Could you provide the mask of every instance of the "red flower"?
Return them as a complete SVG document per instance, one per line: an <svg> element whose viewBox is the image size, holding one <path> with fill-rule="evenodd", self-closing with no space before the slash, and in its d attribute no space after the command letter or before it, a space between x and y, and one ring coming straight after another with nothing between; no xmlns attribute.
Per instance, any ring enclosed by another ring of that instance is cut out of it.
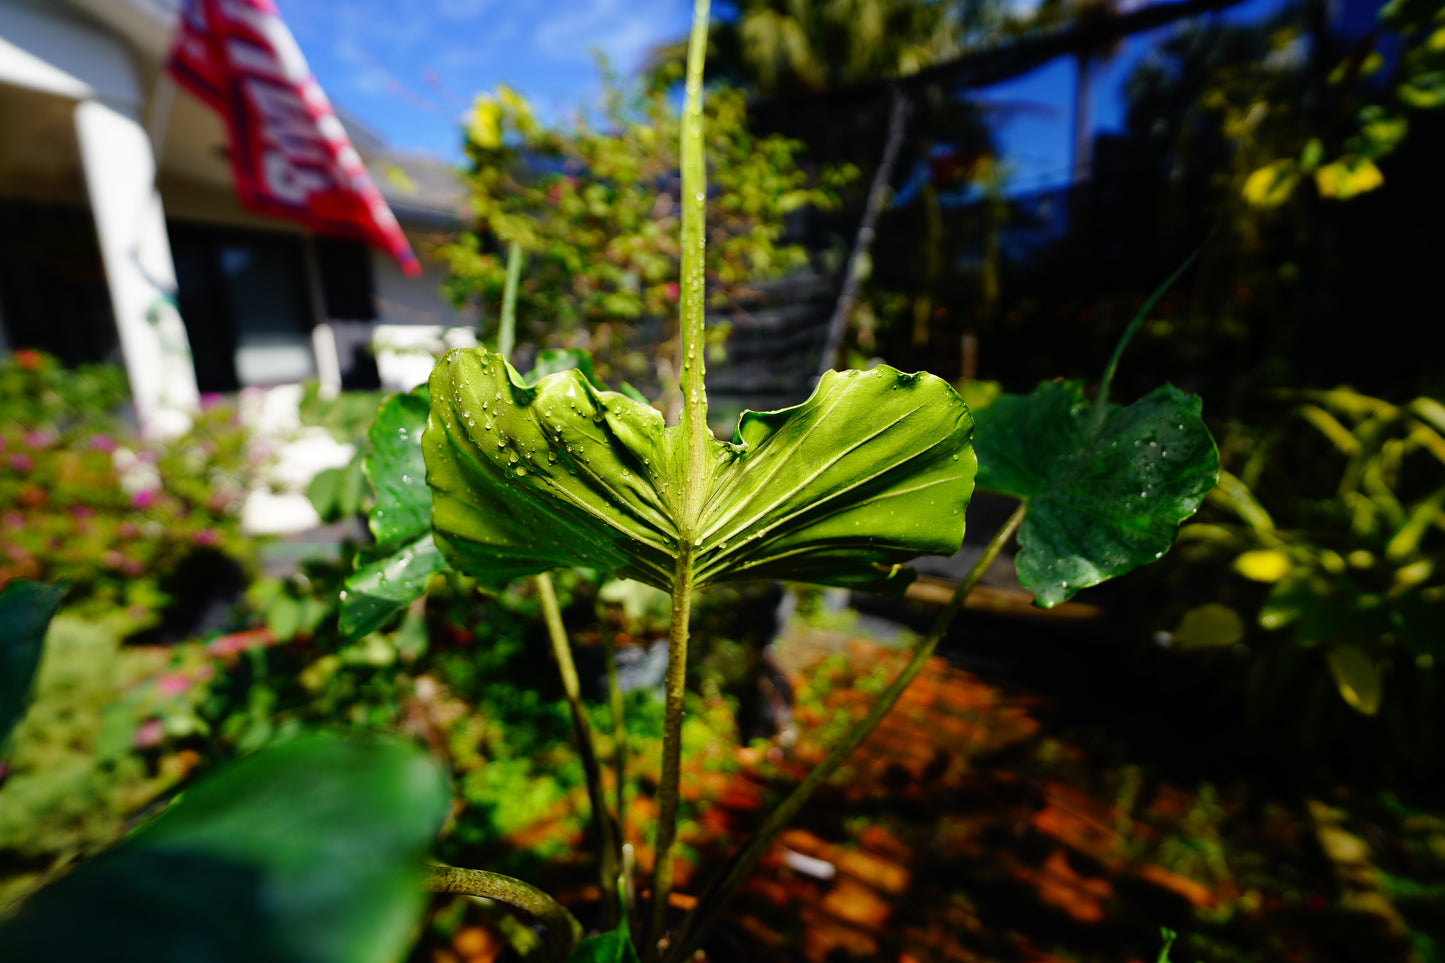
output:
<svg viewBox="0 0 1445 963"><path fill-rule="evenodd" d="M28 349L23 349L15 352L14 357L16 363L21 369L32 371L38 370L41 366L43 362L43 358L38 352Z"/></svg>

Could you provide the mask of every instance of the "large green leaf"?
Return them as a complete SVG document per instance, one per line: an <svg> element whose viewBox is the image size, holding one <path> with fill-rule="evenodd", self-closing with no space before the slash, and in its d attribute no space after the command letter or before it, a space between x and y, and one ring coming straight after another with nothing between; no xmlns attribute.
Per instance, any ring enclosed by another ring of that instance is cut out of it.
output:
<svg viewBox="0 0 1445 963"><path fill-rule="evenodd" d="M347 580L339 620L341 631L354 639L377 629L402 608L423 593L429 576L447 566L433 541L431 531L431 494L426 484L421 439L426 426L430 403L424 386L408 394L393 395L384 402L368 432L369 449L363 469L375 492L375 503L368 520L376 545L358 558L357 569Z"/></svg>
<svg viewBox="0 0 1445 963"><path fill-rule="evenodd" d="M693 561L697 583L735 578L789 578L900 592L912 575L897 565L920 554L952 554L959 546L976 464L970 447L973 418L951 387L938 378L881 367L869 371L829 372L807 402L780 412L743 414L733 444L711 440L705 477L692 482L706 486ZM577 370L553 374L530 386L494 353L474 349L451 352L432 374L433 413L423 443L434 500L433 531L441 550L456 567L484 581L497 582L569 565L592 567L671 590L677 550L683 471L679 428L665 428L660 413L619 393L597 391Z"/></svg>
<svg viewBox="0 0 1445 963"><path fill-rule="evenodd" d="M66 591L65 584L50 585L17 579L6 584L0 591L0 749L21 717L35 672L40 662L46 630Z"/></svg>
<svg viewBox="0 0 1445 963"><path fill-rule="evenodd" d="M1200 417L1201 400L1167 385L1129 406L1108 405L1102 418L1085 398L1081 382L1043 383L1029 395L1005 395L980 412L976 446L980 463L978 486L1027 501L1027 511L1018 533L1019 551L1015 561L1021 583L1033 592L1038 605L1048 608L1081 590L1158 559L1173 543L1179 523L1194 512L1218 477L1218 453Z"/></svg>
<svg viewBox="0 0 1445 963"><path fill-rule="evenodd" d="M427 755L403 743L309 735L240 761L190 789L171 808L123 842L33 896L0 932L6 963L90 960L130 963L383 963L398 959L411 940L425 902L421 884L426 852L448 809L450 794L442 771Z"/></svg>

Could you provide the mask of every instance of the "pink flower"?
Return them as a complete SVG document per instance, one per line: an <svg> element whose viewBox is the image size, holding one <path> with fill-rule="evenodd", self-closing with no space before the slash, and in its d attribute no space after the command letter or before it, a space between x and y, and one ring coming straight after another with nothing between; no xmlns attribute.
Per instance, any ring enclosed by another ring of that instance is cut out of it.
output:
<svg viewBox="0 0 1445 963"><path fill-rule="evenodd" d="M156 496L156 491L153 489L143 489L135 492L132 496L131 500L134 507L141 510L147 509L154 503Z"/></svg>
<svg viewBox="0 0 1445 963"><path fill-rule="evenodd" d="M218 533L214 530L209 528L198 530L193 536L193 541L195 545L206 547L212 547L218 544L220 540Z"/></svg>
<svg viewBox="0 0 1445 963"><path fill-rule="evenodd" d="M28 473L34 468L34 461L30 456L23 454L16 454L10 458L9 463L12 470L19 473Z"/></svg>
<svg viewBox="0 0 1445 963"><path fill-rule="evenodd" d="M83 505L76 505L69 510L71 514L75 519L83 520L91 518L96 515L96 511L89 506Z"/></svg>
<svg viewBox="0 0 1445 963"><path fill-rule="evenodd" d="M171 696L182 694L191 688L194 681L191 677L181 673L171 673L160 677L157 681L157 689L162 695Z"/></svg>
<svg viewBox="0 0 1445 963"><path fill-rule="evenodd" d="M102 564L107 568L112 569L119 569L124 564L126 560L123 554L116 550L112 549L103 553L101 557Z"/></svg>
<svg viewBox="0 0 1445 963"><path fill-rule="evenodd" d="M42 449L50 447L57 440L55 434L41 430L33 430L26 433L24 438L26 445L32 448Z"/></svg>
<svg viewBox="0 0 1445 963"><path fill-rule="evenodd" d="M90 440L90 444L93 449L109 454L113 453L118 447L117 443L107 435L100 434L93 436Z"/></svg>
<svg viewBox="0 0 1445 963"><path fill-rule="evenodd" d="M679 285L675 282L668 282L665 286L665 294L668 301L673 302L679 301L680 293Z"/></svg>
<svg viewBox="0 0 1445 963"><path fill-rule="evenodd" d="M128 540L132 540L136 538L141 534L140 529L136 524L129 522L124 522L117 526L116 533L121 539Z"/></svg>
<svg viewBox="0 0 1445 963"><path fill-rule="evenodd" d="M151 719L144 723L135 730L131 737L132 746L139 749L153 748L161 744L164 738L164 729L162 723L156 719Z"/></svg>
<svg viewBox="0 0 1445 963"><path fill-rule="evenodd" d="M216 406L224 401L224 395L214 392L208 392L201 395L200 402L202 409L206 410Z"/></svg>

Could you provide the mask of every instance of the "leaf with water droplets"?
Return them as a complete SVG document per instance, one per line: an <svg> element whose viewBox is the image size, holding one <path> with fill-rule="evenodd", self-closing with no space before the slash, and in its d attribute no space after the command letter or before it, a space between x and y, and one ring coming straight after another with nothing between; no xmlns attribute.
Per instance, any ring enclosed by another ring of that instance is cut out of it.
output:
<svg viewBox="0 0 1445 963"><path fill-rule="evenodd" d="M363 469L375 493L375 504L368 520L376 544L358 557L356 571L346 580L346 595L341 607L339 626L345 635L356 639L373 631L424 592L429 576L447 567L431 536L431 493L425 482L425 465L421 444L431 403L424 385L410 393L391 396L382 405L368 433L369 448Z"/></svg>
<svg viewBox="0 0 1445 963"><path fill-rule="evenodd" d="M530 387L496 355L482 350L453 351L433 373L434 414L423 442L434 499L434 534L451 564L482 581L497 582L569 565L591 567L670 590L675 572L682 487L689 483L706 486L692 560L697 583L740 578L787 578L900 592L912 575L897 566L921 554L952 554L960 544L975 465L969 443L973 421L965 405L944 381L929 375L906 375L891 368L827 374L807 402L784 411L743 414L733 444L711 439L705 478L685 479L679 429L665 427L660 413L615 392L599 392L575 370L549 376ZM498 394L505 400L491 409L502 447L486 444L488 433L466 427L467 415ZM532 458L523 477L512 468L515 451L549 454Z"/></svg>
<svg viewBox="0 0 1445 963"><path fill-rule="evenodd" d="M1194 512L1218 479L1218 451L1200 416L1201 400L1167 385L1128 406L1108 405L1103 419L1095 426L1096 407L1086 399L1080 382L1043 383L1029 395L1004 395L978 413L979 487L1025 500L1029 505L1018 534L1020 549L1015 561L1021 583L1033 592L1037 604L1046 609L1081 590L1158 559L1172 545L1180 523Z"/></svg>

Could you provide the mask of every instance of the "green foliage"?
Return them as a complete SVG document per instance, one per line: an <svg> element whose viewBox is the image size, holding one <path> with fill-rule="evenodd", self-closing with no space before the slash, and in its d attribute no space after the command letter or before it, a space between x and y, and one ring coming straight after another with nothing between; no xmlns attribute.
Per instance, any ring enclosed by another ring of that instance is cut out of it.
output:
<svg viewBox="0 0 1445 963"><path fill-rule="evenodd" d="M0 473L0 530L5 544L0 553L0 584L16 577L71 585L71 603L97 613L112 605L141 605L156 610L166 601L160 586L199 549L218 550L244 560L251 556L251 546L239 533L239 511L251 474L245 434L228 405L211 405L198 415L189 433L163 443L129 436L109 408L94 409L77 406L113 404L107 376L100 369L68 372L35 352L18 352L16 358L31 357L34 361L7 361L0 377L0 403L8 417L0 427L0 458L8 470Z"/></svg>
<svg viewBox="0 0 1445 963"><path fill-rule="evenodd" d="M1376 163L1393 152L1408 133L1411 112L1445 107L1445 17L1438 5L1425 0L1392 0L1379 10L1380 26L1397 34L1402 46L1393 75L1384 85L1390 94L1382 98L1368 90L1351 124L1339 125L1345 132L1344 137L1335 136L1328 145L1318 135L1308 138L1298 156L1274 160L1252 172L1243 183L1243 196L1253 205L1269 208L1285 203L1302 179L1312 176L1320 196L1343 200L1380 188L1385 180ZM1348 93L1381 69L1385 62L1374 44L1359 46L1330 73L1330 83Z"/></svg>
<svg viewBox="0 0 1445 963"><path fill-rule="evenodd" d="M115 615L107 622L95 622L62 611L50 625L30 707L15 732L6 760L9 772L0 789L0 859L7 867L0 879L0 907L23 892L31 874L44 872L119 838L126 820L178 777L177 767L170 763L152 770L146 760L130 751L143 714L141 681L159 669L154 654L122 647L120 637L128 623Z"/></svg>
<svg viewBox="0 0 1445 963"><path fill-rule="evenodd" d="M1388 676L1412 665L1424 685L1445 653L1445 564L1445 407L1427 397L1399 406L1342 388L1330 391L1294 392L1287 396L1294 404L1277 426L1249 445L1238 477L1228 475L1211 501L1234 519L1232 524L1202 527L1196 543L1231 559L1236 574L1269 587L1252 618L1260 627L1316 654L1345 702L1368 716L1380 710Z"/></svg>
<svg viewBox="0 0 1445 963"><path fill-rule="evenodd" d="M0 404L9 420L32 428L76 435L107 429L117 408L130 398L125 373L116 365L96 364L67 369L51 356L32 350L21 350L0 359Z"/></svg>
<svg viewBox="0 0 1445 963"><path fill-rule="evenodd" d="M426 755L400 743L309 735L238 762L191 788L166 812L121 843L34 896L0 931L9 961L34 961L90 957L121 961L268 960L319 963L386 963L406 948L425 898L419 887L424 855L447 809L450 795L441 771Z"/></svg>
<svg viewBox="0 0 1445 963"><path fill-rule="evenodd" d="M569 957L568 963L638 963L638 957L631 940L625 920L617 929L582 941Z"/></svg>
<svg viewBox="0 0 1445 963"><path fill-rule="evenodd" d="M490 583L568 565L586 565L670 590L681 523L679 498L685 486L700 486L707 496L692 557L699 582L752 577L778 577L902 590L896 565L919 554L954 552L962 537L963 513L972 487L971 416L947 383L928 375L907 375L890 368L828 374L806 403L783 411L742 416L732 445L708 438L706 477L688 477L677 429L665 429L660 413L616 393L598 393L581 375L563 372L527 388L510 365L481 350L450 353L432 376L434 415L423 442L434 499L434 527L441 548L459 569Z"/></svg>
<svg viewBox="0 0 1445 963"><path fill-rule="evenodd" d="M16 579L0 590L0 754L4 751L9 736L22 715L33 678L40 661L46 630L66 591L65 585L50 586Z"/></svg>
<svg viewBox="0 0 1445 963"><path fill-rule="evenodd" d="M1218 455L1200 416L1201 401L1167 385L1126 407L1109 404L1102 411L1086 400L1081 382L1044 383L1028 396L1004 395L980 412L976 446L980 460L979 486L1024 500L1029 508L1018 534L1020 550L1015 560L1021 583L1032 590L1038 605L1048 608L1081 590L1158 559L1172 545L1180 522L1195 512L1218 476Z"/></svg>
<svg viewBox="0 0 1445 963"><path fill-rule="evenodd" d="M447 564L437 550L431 534L431 502L421 444L430 405L426 387L420 387L409 394L392 396L382 405L367 435L368 449L363 466L374 493L375 503L368 520L376 544L358 557L356 572L347 579L341 611L341 630L350 637L357 638L380 627L401 608L423 593L428 579Z"/></svg>
<svg viewBox="0 0 1445 963"><path fill-rule="evenodd" d="M669 82L624 91L611 73L605 74L604 115L595 128L579 118L570 129L543 129L527 103L506 87L477 99L467 125L467 146L475 230L439 252L450 262L449 292L454 301L497 311L506 279L506 258L495 252L512 241L520 244L528 262L518 296L519 337L541 345L591 347L605 377L638 377L649 368L649 357L626 345L629 320L669 318L678 308L679 221L681 206L677 193L679 121L668 96ZM781 243L784 216L804 206L832 204L834 188L852 176L849 171L826 169L814 181L797 165L798 143L779 137L757 137L747 129L745 97L738 91L716 90L705 105L711 168L706 266L714 306L726 306L752 282L779 276L807 262L804 248ZM677 343L666 336L649 349L669 359ZM719 326L713 333L716 345L725 334Z"/></svg>

